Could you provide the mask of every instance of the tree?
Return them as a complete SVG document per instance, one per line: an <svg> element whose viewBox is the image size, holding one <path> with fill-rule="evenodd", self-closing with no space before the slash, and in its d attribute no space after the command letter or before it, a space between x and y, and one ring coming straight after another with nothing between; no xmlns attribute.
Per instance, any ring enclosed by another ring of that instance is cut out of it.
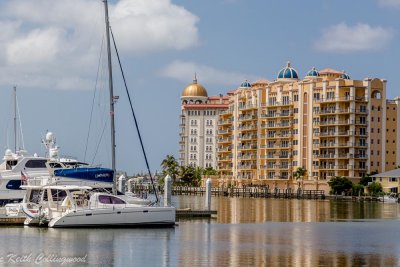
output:
<svg viewBox="0 0 400 267"><path fill-rule="evenodd" d="M302 167L298 167L295 172L294 175L295 178L296 176L296 180L300 180L301 178L301 181L303 177L307 172L307 170L306 169Z"/></svg>
<svg viewBox="0 0 400 267"><path fill-rule="evenodd" d="M372 182L367 188L370 194L372 195L376 195L384 191L383 190L383 189L381 184L377 182Z"/></svg>
<svg viewBox="0 0 400 267"><path fill-rule="evenodd" d="M368 183L372 182L372 178L371 176L376 174L379 172L377 171L373 171L373 172L363 175L363 176L360 180L359 184L364 185L362 186L367 186L368 184Z"/></svg>
<svg viewBox="0 0 400 267"><path fill-rule="evenodd" d="M332 178L328 183L331 188L333 193L336 194L342 194L342 192L345 192L351 190L353 186L353 184L348 178L339 176L335 176L337 177Z"/></svg>
<svg viewBox="0 0 400 267"><path fill-rule="evenodd" d="M211 175L217 175L218 173L218 171L211 167L208 167L204 169L203 174L204 175L208 176Z"/></svg>
<svg viewBox="0 0 400 267"><path fill-rule="evenodd" d="M353 192L353 195L363 195L364 191L364 186L360 184L353 184L352 188Z"/></svg>
<svg viewBox="0 0 400 267"><path fill-rule="evenodd" d="M174 157L175 156L169 155L167 155L165 159L162 161L161 166L163 170L163 176L170 175L172 179L173 183L175 184L178 173L178 163Z"/></svg>
<svg viewBox="0 0 400 267"><path fill-rule="evenodd" d="M180 180L183 185L194 186L199 186L200 184L202 175L204 171L204 169L200 167L185 166L181 166L179 176L180 174Z"/></svg>

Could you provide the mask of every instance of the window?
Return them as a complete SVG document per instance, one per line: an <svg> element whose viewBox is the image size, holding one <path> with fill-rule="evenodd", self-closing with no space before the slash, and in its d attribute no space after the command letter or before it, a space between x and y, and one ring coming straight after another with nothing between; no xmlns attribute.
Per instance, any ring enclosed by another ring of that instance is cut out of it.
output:
<svg viewBox="0 0 400 267"><path fill-rule="evenodd" d="M26 168L46 168L45 162L46 164L47 160L28 160L25 165Z"/></svg>
<svg viewBox="0 0 400 267"><path fill-rule="evenodd" d="M292 97L295 99L293 100L297 102L299 99L298 94L296 94Z"/></svg>
<svg viewBox="0 0 400 267"><path fill-rule="evenodd" d="M22 183L22 180L18 179L19 180L11 180L7 183L6 188L12 190L23 190L20 187Z"/></svg>

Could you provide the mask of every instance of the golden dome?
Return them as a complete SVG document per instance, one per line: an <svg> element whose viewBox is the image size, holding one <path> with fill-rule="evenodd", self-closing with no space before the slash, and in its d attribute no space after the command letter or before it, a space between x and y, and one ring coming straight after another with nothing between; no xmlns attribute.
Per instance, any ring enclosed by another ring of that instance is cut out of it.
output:
<svg viewBox="0 0 400 267"><path fill-rule="evenodd" d="M192 84L188 85L183 91L182 93L182 97L208 97L208 94L206 90L202 85L197 83L197 81L196 74Z"/></svg>

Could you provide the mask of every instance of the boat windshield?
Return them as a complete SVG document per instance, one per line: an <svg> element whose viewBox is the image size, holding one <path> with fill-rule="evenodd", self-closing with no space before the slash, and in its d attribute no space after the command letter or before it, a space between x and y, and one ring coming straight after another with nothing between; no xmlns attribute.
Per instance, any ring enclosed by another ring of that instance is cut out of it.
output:
<svg viewBox="0 0 400 267"><path fill-rule="evenodd" d="M100 203L105 204L127 204L121 199L113 196L107 195L99 195L98 199Z"/></svg>

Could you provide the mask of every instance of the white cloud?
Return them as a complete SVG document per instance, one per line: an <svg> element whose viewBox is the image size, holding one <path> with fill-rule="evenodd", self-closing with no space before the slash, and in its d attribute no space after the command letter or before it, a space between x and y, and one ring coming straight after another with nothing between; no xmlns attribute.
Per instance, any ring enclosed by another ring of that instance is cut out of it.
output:
<svg viewBox="0 0 400 267"><path fill-rule="evenodd" d="M103 2L98 0L71 0L65 1L43 0L7 0L0 3L0 29L0 70L2 74L0 78L0 85L18 84L27 87L34 87L64 89L73 89L86 87L95 74L99 53L104 31L104 17ZM170 0L118 0L113 4L109 4L110 21L120 50L125 55L134 55L157 52L167 50L178 50L185 49L195 46L198 42L197 17L182 7L172 4Z"/></svg>
<svg viewBox="0 0 400 267"><path fill-rule="evenodd" d="M204 65L198 64L192 62L174 61L161 70L161 75L181 81L190 83L193 77L196 72L199 83L205 84L228 85L232 86L232 85L236 86L240 85L243 81L248 80L252 82L259 78L254 75L247 75L242 73L219 70L215 68Z"/></svg>
<svg viewBox="0 0 400 267"><path fill-rule="evenodd" d="M400 0L378 0L378 4L383 7L393 7L400 8Z"/></svg>
<svg viewBox="0 0 400 267"><path fill-rule="evenodd" d="M386 46L390 42L393 37L394 33L392 29L387 29L380 27L373 27L367 24L363 24L361 23L354 26L349 26L344 23L340 23L340 24L332 26L324 30L322 35L315 43L316 48L321 51L341 52L343 53L348 52L363 51L378 50Z"/></svg>

